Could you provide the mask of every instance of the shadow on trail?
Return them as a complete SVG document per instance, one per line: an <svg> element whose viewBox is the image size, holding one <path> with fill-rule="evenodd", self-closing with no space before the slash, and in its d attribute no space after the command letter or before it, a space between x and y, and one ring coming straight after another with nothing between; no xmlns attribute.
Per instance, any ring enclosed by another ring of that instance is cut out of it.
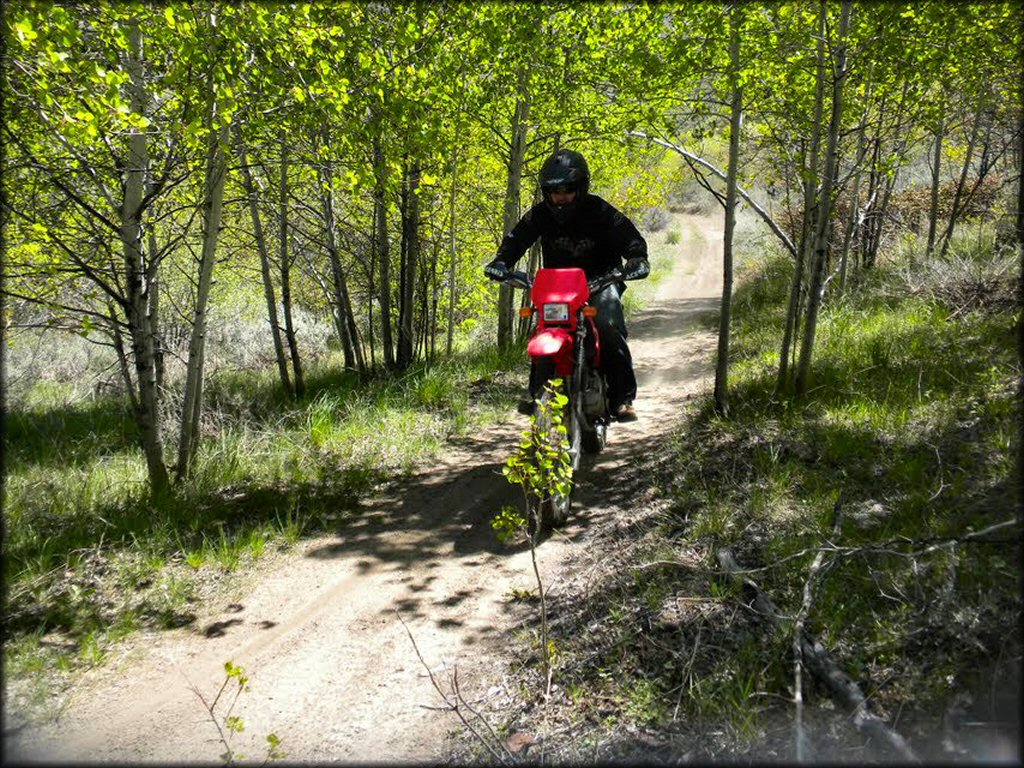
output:
<svg viewBox="0 0 1024 768"><path fill-rule="evenodd" d="M307 551L306 557L334 561L357 576L383 572L400 589L386 612L398 611L407 618L429 618L440 629L462 626L465 618L459 613L477 592L461 588L445 595L438 580L443 566L454 561L466 569L483 568L497 577L503 570L507 559L530 548L525 540L502 544L490 522L506 506L523 509L522 490L506 481L501 469L529 422L522 416L514 421L453 441L444 453L446 460L386 483L374 493L358 493L316 527L329 535ZM600 455L584 457L568 523L548 538L577 543L587 538L595 526L634 504L646 475L644 466L663 438L663 431L642 423L638 426L611 425L607 447ZM716 296L671 300L641 311L630 324L630 341L634 346L656 345L703 332L702 318L714 315L719 305ZM684 381L707 369L703 354L687 354L674 360L644 351L637 359L637 375L641 380ZM508 609L526 605L526 600L511 600ZM315 506L322 510L329 508L319 499ZM542 558L546 541L541 543L537 552ZM471 634L463 642L480 639Z"/></svg>
<svg viewBox="0 0 1024 768"><path fill-rule="evenodd" d="M311 550L308 557L335 558L362 554L358 565L363 572L389 566L406 568L415 564L429 566L441 558L462 557L470 567L482 565L487 556L504 556L517 552L517 547L500 543L489 522L504 506L521 504L520 492L505 479L501 471L505 457L513 451L524 423L511 423L506 429L494 430L490 436L475 436L453 444L470 456L465 462L423 469L409 476L393 480L379 495L359 500L354 515L341 521L333 531L340 539Z"/></svg>
<svg viewBox="0 0 1024 768"><path fill-rule="evenodd" d="M522 420L481 435L472 436L452 446L470 457L463 464L440 465L392 482L380 497L359 501L355 515L341 521L334 531L339 539L311 550L307 556L318 558L358 557L357 566L361 573L384 569L403 571L413 567L435 567L442 558L459 558L468 567L486 566L528 547L527 543L501 544L490 521L505 505L521 509L523 502L520 489L508 483L501 473L504 460L513 450L526 421ZM593 509L630 503L629 494L620 498L621 463L651 452L661 436L636 438L624 428L612 425L608 448L601 455L585 457L569 524L554 535L576 541L584 537L593 524ZM701 330L697 319L706 314L713 315L719 306L717 296L679 299L642 311L630 325L633 344L656 343ZM707 368L705 359L675 361L646 356L636 363L638 377L656 371L660 378L683 380ZM427 588L414 582L408 588L414 594Z"/></svg>
<svg viewBox="0 0 1024 768"><path fill-rule="evenodd" d="M639 314L628 320L630 340L660 341L683 333L687 333L699 328L698 320L714 321L717 317L720 306L720 298L715 296L678 299L645 309Z"/></svg>

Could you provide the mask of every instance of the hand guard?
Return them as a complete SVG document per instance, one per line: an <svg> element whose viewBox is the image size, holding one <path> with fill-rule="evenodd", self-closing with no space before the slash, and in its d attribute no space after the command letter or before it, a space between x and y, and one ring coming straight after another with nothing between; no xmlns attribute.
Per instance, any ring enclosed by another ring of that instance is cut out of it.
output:
<svg viewBox="0 0 1024 768"><path fill-rule="evenodd" d="M484 267L484 274L492 280L499 281L503 281L508 278L509 270L506 264L499 260L495 260Z"/></svg>
<svg viewBox="0 0 1024 768"><path fill-rule="evenodd" d="M623 280L633 280L645 278L650 274L650 268L649 261L644 257L632 257L626 261L623 271Z"/></svg>

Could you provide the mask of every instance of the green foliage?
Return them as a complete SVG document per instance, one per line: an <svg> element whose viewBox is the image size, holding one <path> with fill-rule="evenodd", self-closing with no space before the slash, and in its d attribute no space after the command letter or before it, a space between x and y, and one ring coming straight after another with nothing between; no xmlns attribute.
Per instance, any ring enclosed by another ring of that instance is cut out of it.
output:
<svg viewBox="0 0 1024 768"><path fill-rule="evenodd" d="M221 761L226 765L233 765L244 759L245 755L236 751L233 745L234 738L245 731L245 720L234 712L241 695L250 691L249 682L250 678L242 667L229 660L224 664L225 678L215 697L209 702L199 690L193 687L192 690L204 707L208 717L217 730L219 740L224 749L220 756ZM288 755L281 749L282 741L275 733L269 733L265 738L267 745L264 763L281 759ZM230 700L226 706L222 706L222 697L227 690Z"/></svg>
<svg viewBox="0 0 1024 768"><path fill-rule="evenodd" d="M780 338L779 307L788 291L789 257L753 260L736 292L737 387L732 418L717 417L709 398L691 403L681 429L643 465L662 492L668 508L634 522L626 538L616 529L613 549L596 552L584 592L567 601L551 634L561 655L558 677L569 702L551 715L578 741L559 755L576 754L581 734L633 728L674 732L684 722L697 758L741 760L764 754L777 722L791 723L793 672L791 624L776 630L748 606L750 589L719 575L714 553L726 545L785 616L798 614L811 561L823 546L824 563L814 582L806 628L882 711L903 711L900 732L933 732L955 699L1014 697L1019 687L1019 572L1015 501L1021 490L1013 467L1020 434L1014 325L1018 308L1002 300L1016 285L1000 287L982 303L964 301L1004 269L1000 258L979 256L984 272L970 285L951 279L946 267L908 271L903 263L875 271L840 298L832 292L821 322L820 370L806 399L781 400L772 392ZM819 707L822 693L804 668L804 694L808 707ZM967 537L994 524L1004 526L976 541ZM985 703L980 718L999 718L998 710Z"/></svg>
<svg viewBox="0 0 1024 768"><path fill-rule="evenodd" d="M340 376L330 359L308 371L308 397L301 402L288 401L275 391L272 376L245 376L225 371L208 382L209 418L219 433L201 449L191 487L174 496L156 500L146 492L145 469L134 427L123 404L112 398L55 407L25 401L5 414L4 450L6 455L4 577L9 589L6 610L10 670L21 669L17 659L29 646L13 640L39 631L64 634L96 653L72 651L59 644L46 646L47 668L73 671L98 661L116 638L139 628L179 627L194 621L195 584L211 577L223 579L276 549L292 545L313 532L334 529L356 512L359 498L387 477L432 455L449 435L459 434L484 420L506 415L514 399L506 371L521 366L521 349L499 353L484 349L456 357L445 365L416 368L400 379L382 376L359 383L353 376ZM423 392L437 395L426 406Z"/></svg>
<svg viewBox="0 0 1024 768"><path fill-rule="evenodd" d="M506 543L518 537L526 530L528 521L526 516L521 511L511 506L504 506L491 521L491 526L495 531L500 542Z"/></svg>
<svg viewBox="0 0 1024 768"><path fill-rule="evenodd" d="M510 483L520 486L527 500L532 515L540 503L557 495L566 495L571 491L572 477L571 461L566 448L566 428L563 423L562 412L569 398L561 392L562 379L553 379L545 384L545 388L551 394L551 399L537 399L537 413L532 414L530 428L523 432L518 448L506 461L502 470L503 474Z"/></svg>
<svg viewBox="0 0 1024 768"><path fill-rule="evenodd" d="M524 514L511 507L505 507L493 518L491 524L502 542L508 541L525 532L528 539L541 608L540 651L546 683L545 694L549 696L553 669L559 655L557 647L551 639L548 630L546 596L537 563L536 550L538 542L544 534L541 505L556 494L566 495L570 492L572 480L572 466L565 439L566 429L562 421L562 412L569 399L561 391L563 380L556 378L544 383L544 393L536 400L534 413L530 417L530 428L524 432L517 449L506 461L503 467L503 474L509 482L521 488L526 510Z"/></svg>
<svg viewBox="0 0 1024 768"><path fill-rule="evenodd" d="M1001 644L1019 597L1006 588L1015 580L999 545L959 544L924 554L926 541L961 541L969 533L1013 518L1013 499L1019 491L1011 463L1019 436L1015 381L1019 374L1008 305L995 301L968 311L951 312L938 268L933 279L917 273L911 290L902 265L884 270L823 311L813 388L802 402L778 401L773 392L780 333L778 307L787 288L783 275L788 258L766 262L737 289L735 325L735 412L730 420L715 418L708 404L699 407L688 435L680 435L673 466L674 523L688 541L739 548L744 566L763 568L755 578L780 606L798 606L812 549L825 540L860 555L830 557L812 607L811 626L853 667L908 679L918 710L940 705L949 692L930 683L926 669L984 669L997 675L983 649ZM786 676L755 681L762 694L780 693ZM737 677L732 697L749 696L750 677ZM896 691L876 694L894 706L907 704ZM837 508L843 524L838 537L830 531ZM925 646L913 639L923 631L933 639ZM753 724L737 721L742 732ZM988 267L999 273L998 260Z"/></svg>

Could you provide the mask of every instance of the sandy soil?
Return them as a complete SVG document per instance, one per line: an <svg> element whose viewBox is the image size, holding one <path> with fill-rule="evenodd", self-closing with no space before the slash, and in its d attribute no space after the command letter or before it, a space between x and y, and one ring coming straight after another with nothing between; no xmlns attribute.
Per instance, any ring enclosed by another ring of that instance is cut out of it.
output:
<svg viewBox="0 0 1024 768"><path fill-rule="evenodd" d="M465 698L487 697L498 690L511 632L528 605L508 598L515 591L535 588L528 548L499 544L488 521L504 505L518 503L517 490L504 481L499 470L527 421L518 416L452 445L436 464L389 486L386 493L364 503L365 511L340 534L311 539L269 561L231 603L215 606L190 627L140 636L116 659L85 677L59 721L22 730L5 745L7 760L57 762L216 762L223 750L214 727L191 686L212 699L224 679L224 663L230 659L251 674L250 688L235 708L247 727L233 741L234 749L257 761L263 757L267 733L280 735L288 762L433 762L444 758L447 734L461 727L432 687L426 666L442 674L457 667ZM611 426L606 451L583 466L569 524L539 548L540 569L548 589L554 588L573 551L588 545L588 529L618 512L616 506L602 497L601 489L615 482L616 471L671 429L684 400L712 382L715 337L695 324L696 314L716 309L720 295L721 235L717 219L684 216L676 264L630 324L630 343L639 380L638 422ZM411 634L427 666L418 660Z"/></svg>

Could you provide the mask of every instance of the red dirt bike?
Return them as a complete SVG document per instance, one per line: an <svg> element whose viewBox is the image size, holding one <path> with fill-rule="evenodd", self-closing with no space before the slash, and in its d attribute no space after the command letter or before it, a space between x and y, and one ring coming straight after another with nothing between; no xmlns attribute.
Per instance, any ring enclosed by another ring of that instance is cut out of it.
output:
<svg viewBox="0 0 1024 768"><path fill-rule="evenodd" d="M597 455L605 445L607 427L612 419L607 398L607 382L599 371L600 355L600 340L594 320L598 311L588 303L588 297L625 278L619 268L588 282L583 270L578 268L556 269L540 268L532 282L527 272L510 271L504 283L530 291L531 306L521 308L520 315L525 318L536 318L536 323L528 341L527 351L531 359L531 396L535 397L538 426L552 434L557 433L550 423L552 391L545 384L554 379L561 379L560 391L569 398L562 410L562 423L566 430L564 438L574 478L579 468L583 452ZM541 534L566 522L571 504L571 490L564 495L557 494L541 503L539 516Z"/></svg>

